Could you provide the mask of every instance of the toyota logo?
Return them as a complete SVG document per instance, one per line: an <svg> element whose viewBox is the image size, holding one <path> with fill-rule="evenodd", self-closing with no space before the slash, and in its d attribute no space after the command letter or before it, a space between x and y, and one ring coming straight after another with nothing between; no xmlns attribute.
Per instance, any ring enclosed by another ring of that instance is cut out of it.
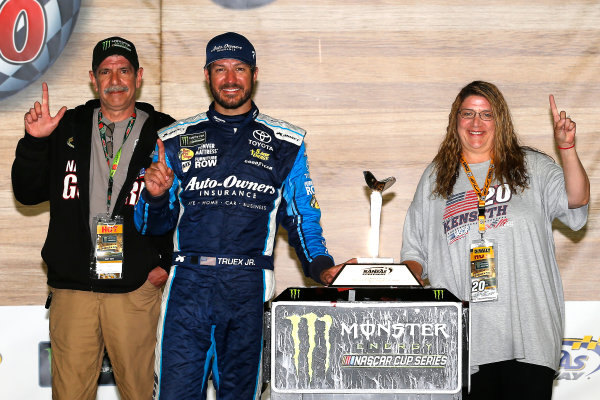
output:
<svg viewBox="0 0 600 400"><path fill-rule="evenodd" d="M270 143L270 142L272 139L269 133L266 132L261 130L255 130L253 133L254 138L262 142L266 143Z"/></svg>

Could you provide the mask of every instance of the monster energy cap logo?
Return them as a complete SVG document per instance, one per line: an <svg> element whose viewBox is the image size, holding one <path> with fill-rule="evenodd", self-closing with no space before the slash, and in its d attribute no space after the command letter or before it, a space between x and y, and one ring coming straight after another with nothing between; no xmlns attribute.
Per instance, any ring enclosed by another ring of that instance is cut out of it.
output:
<svg viewBox="0 0 600 400"><path fill-rule="evenodd" d="M114 40L104 40L102 43L102 48L105 52L107 50L112 46L116 46L124 48L126 50L131 52L131 45L127 42L122 40L116 39L112 39Z"/></svg>
<svg viewBox="0 0 600 400"><path fill-rule="evenodd" d="M309 377L309 381L312 381L313 371L313 355L316 345L315 339L317 334L315 325L316 321L320 321L325 324L324 333L323 331L326 348L325 373L329 369L330 363L331 344L330 341L330 330L333 323L333 318L329 315L324 315L319 317L314 313L309 313L302 315L291 315L285 318L291 321L292 325L291 335L293 340L294 348L294 354L293 356L295 368L297 375L299 372L300 343L299 328L301 320L305 320L307 325L308 345L307 354L306 352L308 371Z"/></svg>
<svg viewBox="0 0 600 400"><path fill-rule="evenodd" d="M123 38L114 36L100 41L94 46L92 61L92 68L94 72L98 67L107 57L115 55L120 55L126 58L137 72L139 65L137 52L134 44L131 42Z"/></svg>
<svg viewBox="0 0 600 400"><path fill-rule="evenodd" d="M300 297L300 289L290 289L290 295L292 299L299 299Z"/></svg>
<svg viewBox="0 0 600 400"><path fill-rule="evenodd" d="M444 295L444 290L442 289L435 289L434 291L433 289L435 299L438 300L439 300L443 299Z"/></svg>

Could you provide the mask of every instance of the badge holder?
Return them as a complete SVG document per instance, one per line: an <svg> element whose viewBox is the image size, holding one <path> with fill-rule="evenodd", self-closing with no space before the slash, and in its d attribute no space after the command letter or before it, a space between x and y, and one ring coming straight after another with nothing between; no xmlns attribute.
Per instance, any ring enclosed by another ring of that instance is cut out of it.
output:
<svg viewBox="0 0 600 400"><path fill-rule="evenodd" d="M482 238L481 240L476 240L471 243L470 258L471 280L471 302L494 301L498 299L498 287L494 247L494 241Z"/></svg>
<svg viewBox="0 0 600 400"><path fill-rule="evenodd" d="M108 214L96 215L93 220L96 227L96 234L94 238L94 256L92 260L91 270L93 279L121 279L123 274L123 216L118 216L111 218Z"/></svg>

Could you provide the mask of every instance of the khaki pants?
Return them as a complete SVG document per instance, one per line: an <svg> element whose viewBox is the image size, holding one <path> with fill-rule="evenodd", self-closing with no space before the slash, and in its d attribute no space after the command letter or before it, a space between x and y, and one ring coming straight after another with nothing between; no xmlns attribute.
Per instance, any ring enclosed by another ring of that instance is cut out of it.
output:
<svg viewBox="0 0 600 400"><path fill-rule="evenodd" d="M105 347L111 361L116 382L122 400L151 399L153 387L154 350L156 341L156 332L161 300L161 290L147 281L140 288L132 292L120 294L100 293L63 289L52 289L53 295L50 311L50 334L52 353L51 363L52 369L52 399L57 400L92 400L96 398L97 385Z"/></svg>

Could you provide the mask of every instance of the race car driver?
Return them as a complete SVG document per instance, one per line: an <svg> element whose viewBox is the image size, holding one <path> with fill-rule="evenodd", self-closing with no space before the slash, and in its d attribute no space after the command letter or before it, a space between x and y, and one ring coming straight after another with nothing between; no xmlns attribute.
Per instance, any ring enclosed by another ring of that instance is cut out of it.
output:
<svg viewBox="0 0 600 400"><path fill-rule="evenodd" d="M251 98L258 72L254 47L244 36L229 31L208 41L204 74L214 99L208 111L177 122L159 133L155 161L145 174L146 187L136 207L136 227L144 234L161 234L175 227L173 266L164 292L161 319L159 323L156 356L154 398L162 400L196 398L200 392L205 399L207 378L211 371L218 399L259 399L261 386L260 376L263 303L273 295L273 248L279 223L284 226L301 262L305 275L321 281L321 273L335 268L333 259L328 253L319 223L320 212L309 173L303 140L305 133L303 129L260 113Z"/></svg>

